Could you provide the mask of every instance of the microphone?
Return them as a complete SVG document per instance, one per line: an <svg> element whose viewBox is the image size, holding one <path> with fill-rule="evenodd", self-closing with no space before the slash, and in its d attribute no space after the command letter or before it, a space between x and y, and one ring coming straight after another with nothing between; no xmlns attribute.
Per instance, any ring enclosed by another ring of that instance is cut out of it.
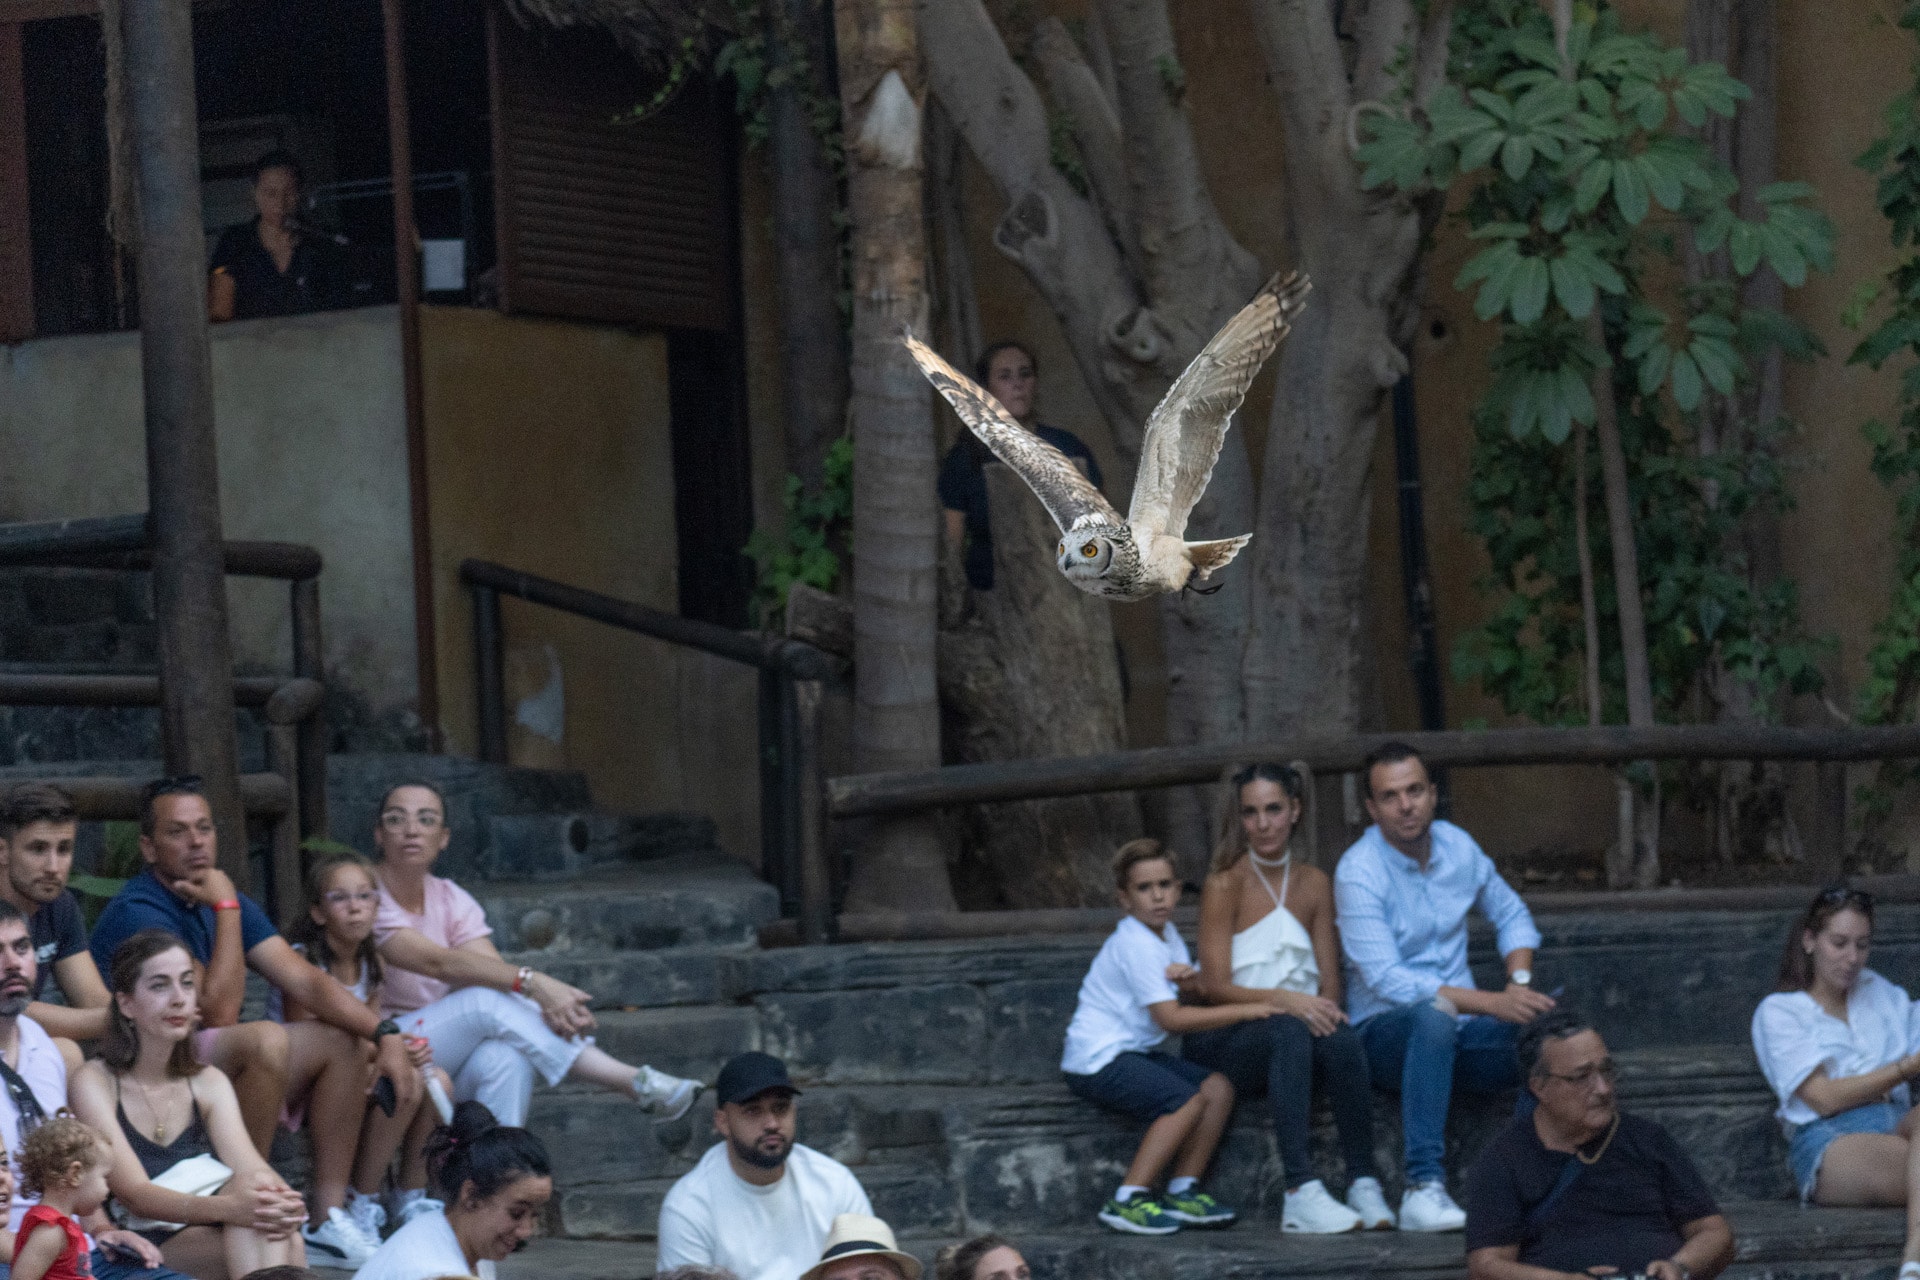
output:
<svg viewBox="0 0 1920 1280"><path fill-rule="evenodd" d="M338 246L345 247L351 243L346 235L311 223L294 214L283 220L283 228L290 231L295 231L316 239L328 241Z"/></svg>

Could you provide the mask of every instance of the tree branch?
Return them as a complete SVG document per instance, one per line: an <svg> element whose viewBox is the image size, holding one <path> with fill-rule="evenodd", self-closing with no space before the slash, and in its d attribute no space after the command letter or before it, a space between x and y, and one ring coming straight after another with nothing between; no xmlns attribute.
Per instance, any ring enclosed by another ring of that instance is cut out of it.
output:
<svg viewBox="0 0 1920 1280"><path fill-rule="evenodd" d="M1129 460L1137 456L1144 423L1165 384L1158 368L1165 352L1114 341L1113 334L1125 335L1142 306L1139 292L1099 213L1051 164L1046 113L1035 86L1015 64L980 0L917 0L927 82L1009 204L993 236L997 249L1020 265L1059 317L1086 383Z"/></svg>
<svg viewBox="0 0 1920 1280"><path fill-rule="evenodd" d="M1184 99L1184 79L1164 0L1099 0L1098 10L1114 59L1118 105L1137 236L1146 266L1144 277L1148 295L1160 318L1197 350L1227 313L1223 308L1240 306L1258 285L1260 270L1257 261L1227 233L1213 204L1201 170ZM1195 278L1218 282L1213 289L1194 289Z"/></svg>
<svg viewBox="0 0 1920 1280"><path fill-rule="evenodd" d="M1288 129L1287 168L1295 180L1305 178L1330 191L1357 189L1357 182L1347 181L1351 166L1346 146L1346 121L1354 103L1333 21L1332 6L1325 0L1251 0L1251 16L1286 117Z"/></svg>
<svg viewBox="0 0 1920 1280"><path fill-rule="evenodd" d="M1121 127L1111 102L1060 20L1048 17L1038 27L1031 47L1056 106L1066 114L1070 129L1084 161L1089 185L1115 239L1120 245L1130 268L1137 274L1144 274L1144 264L1133 224Z"/></svg>
<svg viewBox="0 0 1920 1280"><path fill-rule="evenodd" d="M1385 102L1398 95L1399 85L1396 70L1404 58L1417 62L1419 23L1411 0L1363 0L1349 9L1349 20L1355 35L1357 58L1351 80L1354 98L1359 101Z"/></svg>

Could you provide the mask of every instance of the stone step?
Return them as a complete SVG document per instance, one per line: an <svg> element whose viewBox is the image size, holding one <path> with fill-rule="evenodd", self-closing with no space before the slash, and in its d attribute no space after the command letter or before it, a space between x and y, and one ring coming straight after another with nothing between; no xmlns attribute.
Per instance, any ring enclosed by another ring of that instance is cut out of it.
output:
<svg viewBox="0 0 1920 1280"><path fill-rule="evenodd" d="M486 910L496 946L544 969L556 958L696 946L746 948L754 943L758 926L778 917L778 893L742 864L718 852L676 854L638 863L605 865L560 884L526 880L476 883L470 889Z"/></svg>
<svg viewBox="0 0 1920 1280"><path fill-rule="evenodd" d="M1074 1098L1057 1080L1048 1084L981 1086L805 1086L798 1138L853 1167L882 1214L904 1231L1049 1230L1090 1218L1118 1182L1143 1128ZM705 1100L685 1122L657 1127L626 1100L571 1088L537 1095L529 1125L550 1143L565 1232L574 1237L643 1237L652 1234L661 1196L711 1146L711 1103ZM1771 1096L1744 1049L1711 1047L1687 1051L1629 1051L1620 1055L1622 1105L1667 1125L1719 1195L1732 1199L1787 1198L1792 1192ZM1251 1220L1278 1219L1282 1172L1262 1101L1241 1104L1211 1174L1210 1185ZM1460 1101L1449 1128L1450 1167L1460 1171L1510 1113L1511 1098ZM1398 1195L1399 1129L1396 1099L1381 1094L1376 1105L1376 1157L1392 1195ZM1323 1108L1315 1128L1315 1168L1337 1184L1343 1180L1335 1132ZM694 1037L683 1009L645 1014L655 1035Z"/></svg>
<svg viewBox="0 0 1920 1280"><path fill-rule="evenodd" d="M1191 1231L1160 1239L1123 1236L1095 1227L1020 1235L1015 1239L1038 1280L1352 1280L1356 1277L1393 1277L1397 1280L1453 1280L1464 1272L1462 1236L1374 1233L1336 1237L1285 1236L1272 1226L1239 1225L1224 1231ZM1804 1208L1761 1202L1724 1205L1736 1231L1736 1260L1726 1280L1889 1280L1897 1264L1905 1227L1900 1211ZM539 1238L498 1265L500 1280L626 1280L654 1273L656 1254L651 1242ZM902 1235L901 1247L930 1265L938 1248L959 1238L956 1234Z"/></svg>

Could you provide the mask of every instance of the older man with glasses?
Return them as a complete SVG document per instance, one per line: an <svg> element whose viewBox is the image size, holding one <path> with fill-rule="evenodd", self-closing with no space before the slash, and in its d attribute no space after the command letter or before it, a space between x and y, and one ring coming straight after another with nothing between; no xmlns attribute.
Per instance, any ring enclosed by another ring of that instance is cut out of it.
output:
<svg viewBox="0 0 1920 1280"><path fill-rule="evenodd" d="M1712 1280L1733 1261L1732 1231L1692 1162L1659 1124L1620 1111L1614 1087L1615 1067L1601 1035L1570 1009L1558 1008L1532 1021L1517 1040L1521 1066L1537 1105L1530 1116L1516 1118L1488 1144L1468 1174L1466 1241L1470 1280L1552 1280L1607 1272L1666 1280Z"/></svg>

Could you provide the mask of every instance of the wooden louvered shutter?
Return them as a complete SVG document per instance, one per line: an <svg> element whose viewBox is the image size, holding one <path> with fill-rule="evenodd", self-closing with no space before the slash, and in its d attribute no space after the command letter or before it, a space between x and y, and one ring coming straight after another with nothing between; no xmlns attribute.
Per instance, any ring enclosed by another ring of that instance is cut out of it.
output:
<svg viewBox="0 0 1920 1280"><path fill-rule="evenodd" d="M614 122L657 92L608 34L595 29L524 28L513 18L490 8L489 22L500 299L503 310L573 319L664 328L725 330L734 316L728 125L711 94L690 86L668 108L640 123Z"/></svg>

